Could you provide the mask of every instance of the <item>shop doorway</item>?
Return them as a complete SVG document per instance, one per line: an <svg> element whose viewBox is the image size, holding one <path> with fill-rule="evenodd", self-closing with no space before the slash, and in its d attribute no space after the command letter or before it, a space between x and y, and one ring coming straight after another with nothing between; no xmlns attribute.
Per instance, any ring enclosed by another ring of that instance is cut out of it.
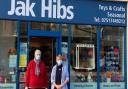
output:
<svg viewBox="0 0 128 89"><path fill-rule="evenodd" d="M34 57L34 52L36 49L40 49L42 53L41 58L45 63L46 66L50 68L47 69L50 69L50 71L55 62L56 50L56 45L55 47L56 39L55 38L41 37L31 37L30 40L30 45L29 58L31 61Z"/></svg>
<svg viewBox="0 0 128 89"><path fill-rule="evenodd" d="M50 78L51 72L53 65L57 62L55 61L56 53L56 38L50 37L31 37L30 40L29 49L30 47L29 53L29 57L30 61L29 59L30 62L34 57L34 53L36 49L42 50L41 51L42 54L41 55L41 60L43 60L46 66L46 69L48 73L48 78L49 88L50 86Z"/></svg>
<svg viewBox="0 0 128 89"><path fill-rule="evenodd" d="M36 49L42 50L41 51L42 53L41 58L44 62L46 66L48 75L48 89L50 89L50 80L51 70L55 64L56 63L55 58L57 54L61 53L61 48L62 34L62 29L59 29L58 25L57 26L58 28L54 28L53 30L53 27L50 28L51 25L47 23L46 24L42 24L38 22L19 22L19 37L18 35L19 47L20 52L19 55L20 58L19 63L19 69L20 71L18 73L19 77L16 79L19 79L17 83L17 89L23 89L25 86L25 76L27 67L29 63L34 57L34 53Z"/></svg>

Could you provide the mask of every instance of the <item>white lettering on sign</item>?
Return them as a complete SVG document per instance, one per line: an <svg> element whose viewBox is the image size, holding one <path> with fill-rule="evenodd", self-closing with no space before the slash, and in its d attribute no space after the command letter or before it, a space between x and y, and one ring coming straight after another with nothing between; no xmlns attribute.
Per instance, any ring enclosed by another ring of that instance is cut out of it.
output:
<svg viewBox="0 0 128 89"><path fill-rule="evenodd" d="M75 46L80 47L86 47L90 48L91 46L91 48L95 46L92 44L78 44Z"/></svg>
<svg viewBox="0 0 128 89"><path fill-rule="evenodd" d="M99 5L99 10L106 11L108 10L108 6L105 6Z"/></svg>
<svg viewBox="0 0 128 89"><path fill-rule="evenodd" d="M121 6L117 7L119 6L113 6L113 10L116 11L125 11L125 8Z"/></svg>
<svg viewBox="0 0 128 89"><path fill-rule="evenodd" d="M121 6L115 6L107 5L109 6L105 5L100 5L102 4L98 5L98 8L104 16L102 17L100 16L94 17L94 21L98 23L108 23L115 24L113 23L118 24L126 24L125 17L126 19L126 15L125 11L126 11L125 7Z"/></svg>
<svg viewBox="0 0 128 89"><path fill-rule="evenodd" d="M99 5L98 7L100 11L120 11L125 12L125 8L121 6L111 6Z"/></svg>
<svg viewBox="0 0 128 89"><path fill-rule="evenodd" d="M122 14L114 13L107 12L108 17L112 17L121 18L125 18L125 13Z"/></svg>
<svg viewBox="0 0 128 89"><path fill-rule="evenodd" d="M29 16L30 14L34 17L35 17L35 13L34 13L33 9L35 5L35 3L31 3L30 5L30 0L26 0L26 5L25 2L21 1L17 1L17 3L15 0L11 0L11 8L9 12L8 10L8 15L14 15L14 14L18 16Z"/></svg>
<svg viewBox="0 0 128 89"><path fill-rule="evenodd" d="M123 82L112 82L110 83L100 83L101 87L101 89L125 89L125 83Z"/></svg>
<svg viewBox="0 0 128 89"><path fill-rule="evenodd" d="M74 18L74 14L73 11L74 7L70 5L69 6L62 4L61 5L61 0L41 0L41 12L37 12L40 13L41 13L41 17L43 18L47 17L48 18L65 19L69 19L70 20ZM8 10L8 15L12 15L23 16L29 16L36 17L36 13L34 11L35 4L36 6L37 4L33 2L30 2L30 0L22 1L11 0L11 6L9 12Z"/></svg>
<svg viewBox="0 0 128 89"><path fill-rule="evenodd" d="M48 13L48 17L51 18L65 19L73 19L74 18L74 14L72 10L74 9L73 6L66 6L61 4L61 0L53 0L53 3L52 0L50 0L48 1L48 5L46 7L46 0L42 0L42 10L41 15L42 17L46 17L46 10ZM53 11L53 15L52 13Z"/></svg>
<svg viewBox="0 0 128 89"><path fill-rule="evenodd" d="M70 85L70 89L97 89L97 83L95 82L86 83L82 83L78 82L79 83L71 83Z"/></svg>

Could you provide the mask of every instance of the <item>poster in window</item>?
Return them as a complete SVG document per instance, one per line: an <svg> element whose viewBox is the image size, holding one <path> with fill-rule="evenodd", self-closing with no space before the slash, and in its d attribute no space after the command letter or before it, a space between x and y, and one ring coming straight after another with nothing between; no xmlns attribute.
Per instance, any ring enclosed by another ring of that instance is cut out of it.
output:
<svg viewBox="0 0 128 89"><path fill-rule="evenodd" d="M19 66L22 67L26 67L27 65L27 43L21 43L20 46L20 61Z"/></svg>
<svg viewBox="0 0 128 89"><path fill-rule="evenodd" d="M11 68L16 67L16 63L18 62L16 62L17 58L17 55L9 55L9 67Z"/></svg>

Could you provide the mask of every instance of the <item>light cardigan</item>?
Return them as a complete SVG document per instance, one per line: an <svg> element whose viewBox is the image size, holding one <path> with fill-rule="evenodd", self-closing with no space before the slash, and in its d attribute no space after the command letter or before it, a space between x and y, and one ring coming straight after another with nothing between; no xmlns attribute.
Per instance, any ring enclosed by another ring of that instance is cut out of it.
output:
<svg viewBox="0 0 128 89"><path fill-rule="evenodd" d="M65 80L68 80L69 82L69 76L68 67L65 65L63 65L62 70L61 83L61 84L64 83ZM52 68L51 77L51 89L54 89L53 81L54 83L56 78L56 73L57 65L56 65ZM61 89L68 89L67 84Z"/></svg>

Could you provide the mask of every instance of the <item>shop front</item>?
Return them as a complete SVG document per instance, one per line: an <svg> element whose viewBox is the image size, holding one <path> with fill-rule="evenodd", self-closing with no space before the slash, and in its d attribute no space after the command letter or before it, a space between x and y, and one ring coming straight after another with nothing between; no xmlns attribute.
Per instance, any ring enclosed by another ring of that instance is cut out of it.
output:
<svg viewBox="0 0 128 89"><path fill-rule="evenodd" d="M3 1L0 1L0 31L0 57L1 55L0 61L1 65L0 66L0 89L24 89L25 79L25 72L28 64L34 56L35 49L40 49L42 53L42 59L44 60L47 70L49 79L48 84L50 89L50 76L52 67L56 64L55 58L57 54L65 55L66 59L67 59L65 64L67 64L69 68L70 78L69 89L127 89L127 66L126 49L127 51L126 44L126 14L127 8L126 10L127 4L124 2L111 2L95 0L85 0L87 1L79 0L74 1L72 0L67 1L61 0L38 0L40 1L32 0L7 0Z"/></svg>

